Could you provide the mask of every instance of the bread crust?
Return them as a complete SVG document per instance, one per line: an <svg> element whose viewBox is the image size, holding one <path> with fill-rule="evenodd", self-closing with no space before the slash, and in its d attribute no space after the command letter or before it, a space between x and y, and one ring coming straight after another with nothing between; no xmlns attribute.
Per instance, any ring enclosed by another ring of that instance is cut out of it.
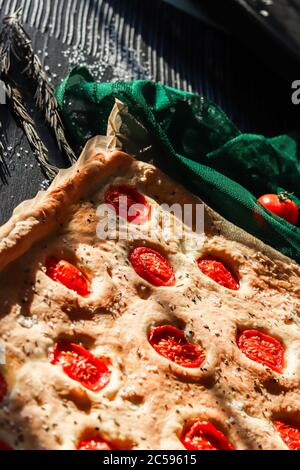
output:
<svg viewBox="0 0 300 470"><path fill-rule="evenodd" d="M296 263L234 226L205 205L205 236L188 231L185 242L173 236L166 240L159 232L155 241L148 232L153 220L139 228L139 240L100 240L96 232L99 221L97 209L102 202L105 189L111 184L130 183L143 193L154 208L163 203L195 206L200 200L151 165L136 160L122 151L101 153L97 136L90 141L76 164L68 170L61 171L48 190L19 206L5 225L0 228L0 336L6 352L6 362L0 369L7 382L9 391L0 407L0 437L16 449L76 449L81 438L88 435L100 435L116 447L124 449L183 449L180 437L186 423L197 418L211 421L223 432L236 449L287 449L271 422L276 418L298 420L300 373L299 359L300 269ZM81 343L95 355L110 358L112 375L109 385L97 393L86 389L49 362L49 352L60 338ZM206 360L199 368L186 369L157 354L147 340L149 328L166 323L179 327L206 351ZM279 374L247 358L237 347L236 339L239 329L259 329L281 340L285 347L285 361L283 373ZM176 286L156 288L137 275L128 260L129 252L137 245L146 245L158 250L168 258L176 274ZM46 257L51 255L66 258L93 278L93 292L86 299L46 276L44 265ZM199 271L196 258L208 254L213 255L227 262L238 275L240 286L239 291L231 291L219 285ZM188 242L196 237L199 243L196 249L191 249Z"/></svg>

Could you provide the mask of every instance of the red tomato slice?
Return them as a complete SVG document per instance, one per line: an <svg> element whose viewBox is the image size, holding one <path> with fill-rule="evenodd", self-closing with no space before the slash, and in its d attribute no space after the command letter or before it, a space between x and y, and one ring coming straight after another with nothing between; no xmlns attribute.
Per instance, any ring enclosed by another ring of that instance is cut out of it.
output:
<svg viewBox="0 0 300 470"><path fill-rule="evenodd" d="M157 353L182 367L193 368L199 367L205 359L205 354L201 348L197 345L188 341L182 331L171 325L165 325L156 327L151 330L148 338L150 343Z"/></svg>
<svg viewBox="0 0 300 470"><path fill-rule="evenodd" d="M5 451L10 450L14 450L10 445L5 442L1 440L0 441L0 451L5 450Z"/></svg>
<svg viewBox="0 0 300 470"><path fill-rule="evenodd" d="M66 341L60 341L55 344L53 351L50 355L50 363L57 365L61 365L64 372L72 379L81 383L84 387L95 392L99 391L105 387L109 383L110 379L111 373L106 364L83 347L77 344Z"/></svg>
<svg viewBox="0 0 300 470"><path fill-rule="evenodd" d="M94 437L83 440L79 443L79 444L77 448L79 450L114 450L114 448L107 442L103 439L99 437Z"/></svg>
<svg viewBox="0 0 300 470"><path fill-rule="evenodd" d="M150 283L155 286L171 286L175 285L176 281L173 269L167 259L158 252L148 247L137 247L132 251L130 255L130 259L131 263L137 274L146 280Z"/></svg>
<svg viewBox="0 0 300 470"><path fill-rule="evenodd" d="M247 357L252 360L262 364L279 373L282 373L284 358L284 348L280 341L257 330L245 330L239 334L237 342L238 346Z"/></svg>
<svg viewBox="0 0 300 470"><path fill-rule="evenodd" d="M7 384L5 379L1 373L0 374L0 403L4 398L7 393Z"/></svg>
<svg viewBox="0 0 300 470"><path fill-rule="evenodd" d="M295 424L291 425L281 421L274 421L273 423L276 429L279 433L282 439L290 450L300 450L300 426Z"/></svg>
<svg viewBox="0 0 300 470"><path fill-rule="evenodd" d="M209 277L220 285L229 289L234 290L239 290L239 284L234 277L230 271L226 268L222 262L212 258L213 257L206 257L204 258L199 258L197 261L198 266L202 273Z"/></svg>
<svg viewBox="0 0 300 470"><path fill-rule="evenodd" d="M46 274L53 280L62 284L69 289L73 290L82 296L87 296L91 293L91 289L90 282L86 275L81 272L77 267L65 260L59 260L54 257L48 257L45 262L46 270Z"/></svg>
<svg viewBox="0 0 300 470"><path fill-rule="evenodd" d="M119 214L125 218L130 222L134 222L136 224L141 224L149 220L151 211L151 207L144 196L135 189L135 187L128 184L121 184L119 185L110 186L105 193L104 198L106 204L111 204L115 209L117 214Z"/></svg>
<svg viewBox="0 0 300 470"><path fill-rule="evenodd" d="M233 450L233 447L221 431L217 429L214 425L209 422L205 421L194 421L185 431L182 436L181 441L185 448L189 450Z"/></svg>

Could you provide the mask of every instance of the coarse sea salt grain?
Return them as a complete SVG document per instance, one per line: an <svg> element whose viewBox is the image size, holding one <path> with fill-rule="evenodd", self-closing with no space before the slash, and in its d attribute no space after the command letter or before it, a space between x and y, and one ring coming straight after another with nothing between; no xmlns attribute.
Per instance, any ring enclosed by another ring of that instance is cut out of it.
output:
<svg viewBox="0 0 300 470"><path fill-rule="evenodd" d="M69 48L62 52L63 56L68 59L70 69L77 65L83 66L87 66L94 78L98 80L123 81L135 79L154 79L151 69L150 61L141 50L141 44L137 47L133 47L129 45L122 45L119 41L116 28L112 22L111 28L107 28L107 32L100 31L99 40L104 33L108 39L102 47L91 56L88 52L86 48L82 48L75 46ZM137 40L141 43L141 37Z"/></svg>
<svg viewBox="0 0 300 470"><path fill-rule="evenodd" d="M243 405L244 406L242 402L236 400L232 400L231 403L232 406L236 409L241 411L243 409Z"/></svg>
<svg viewBox="0 0 300 470"><path fill-rule="evenodd" d="M45 190L49 187L50 183L50 181L46 179L44 180L40 183L40 188L41 190Z"/></svg>
<svg viewBox="0 0 300 470"><path fill-rule="evenodd" d="M17 320L17 321L22 327L27 328L32 328L36 323L37 325L38 321L36 317L26 317L22 315Z"/></svg>
<svg viewBox="0 0 300 470"><path fill-rule="evenodd" d="M226 423L229 424L235 424L235 419L232 417L230 417L226 419Z"/></svg>

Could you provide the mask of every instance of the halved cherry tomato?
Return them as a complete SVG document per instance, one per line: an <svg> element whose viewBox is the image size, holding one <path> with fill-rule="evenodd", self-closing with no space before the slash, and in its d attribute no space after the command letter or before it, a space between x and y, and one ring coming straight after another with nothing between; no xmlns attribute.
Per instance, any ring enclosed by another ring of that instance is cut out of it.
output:
<svg viewBox="0 0 300 470"><path fill-rule="evenodd" d="M132 251L130 255L130 259L131 263L137 274L146 280L150 283L155 286L173 286L176 282L175 276L172 268L170 264L167 259L158 252L148 247L137 247Z"/></svg>
<svg viewBox="0 0 300 470"><path fill-rule="evenodd" d="M107 442L103 439L99 437L91 437L80 442L77 448L79 450L114 450L114 448Z"/></svg>
<svg viewBox="0 0 300 470"><path fill-rule="evenodd" d="M86 275L81 272L78 268L67 261L62 259L60 260L54 257L48 257L45 262L46 270L46 274L53 280L62 284L69 289L73 290L82 296L86 296L91 293L91 289L90 282Z"/></svg>
<svg viewBox="0 0 300 470"><path fill-rule="evenodd" d="M136 224L141 224L145 222L149 219L151 211L151 206L143 195L139 192L138 192L134 186L127 184L122 184L118 185L110 186L105 193L104 199L106 204L110 204L115 208L116 212L125 218L130 222L134 222Z"/></svg>
<svg viewBox="0 0 300 470"><path fill-rule="evenodd" d="M274 421L273 423L276 429L279 433L282 439L290 450L300 450L300 426L296 424L291 425L281 421Z"/></svg>
<svg viewBox="0 0 300 470"><path fill-rule="evenodd" d="M263 206L271 212L278 216L282 218L291 224L296 225L299 217L299 210L295 202L290 199L288 193L283 193L276 194L266 194L259 197L257 201Z"/></svg>
<svg viewBox="0 0 300 470"><path fill-rule="evenodd" d="M230 271L226 268L222 262L215 259L209 256L208 256L204 258L199 258L197 261L198 266L202 273L209 277L220 285L229 289L234 290L239 290L239 284L234 277Z"/></svg>
<svg viewBox="0 0 300 470"><path fill-rule="evenodd" d="M233 450L233 447L221 431L217 429L214 425L207 421L193 421L184 432L181 438L181 441L185 448L189 450Z"/></svg>
<svg viewBox="0 0 300 470"><path fill-rule="evenodd" d="M86 388L95 392L99 391L105 387L109 383L110 379L111 373L106 364L83 347L77 344L66 341L60 341L55 344L54 348L49 358L51 363L57 365L61 365L64 372L72 379L79 382Z"/></svg>
<svg viewBox="0 0 300 470"><path fill-rule="evenodd" d="M5 451L10 450L14 450L11 446L2 440L0 440L0 451L5 450Z"/></svg>
<svg viewBox="0 0 300 470"><path fill-rule="evenodd" d="M257 330L243 330L238 336L237 344L244 354L250 359L266 366L278 373L282 373L284 358L284 348L280 341Z"/></svg>
<svg viewBox="0 0 300 470"><path fill-rule="evenodd" d="M157 353L175 363L181 366L189 368L195 368L200 366L205 359L205 352L197 345L188 341L182 331L171 325L164 325L156 327L151 330L148 338L150 343Z"/></svg>
<svg viewBox="0 0 300 470"><path fill-rule="evenodd" d="M0 403L4 398L7 393L7 384L5 379L1 373L0 374Z"/></svg>

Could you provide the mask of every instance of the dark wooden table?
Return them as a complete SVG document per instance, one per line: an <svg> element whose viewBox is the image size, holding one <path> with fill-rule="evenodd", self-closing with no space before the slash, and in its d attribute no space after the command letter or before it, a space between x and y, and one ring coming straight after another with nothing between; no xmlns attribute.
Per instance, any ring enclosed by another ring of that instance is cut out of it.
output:
<svg viewBox="0 0 300 470"><path fill-rule="evenodd" d="M0 18L23 6L23 16L26 28L33 40L34 47L44 64L55 86L74 65L87 63L96 78L103 81L113 80L152 79L174 87L190 90L206 95L222 107L243 131L274 135L285 132L296 127L296 111L290 101L290 85L268 69L264 63L232 36L190 17L159 0L0 0ZM38 190L47 186L47 182L34 157L22 132L16 125L6 106L0 105L0 117L8 140L6 160L8 173L0 182L0 223L6 222L15 206L25 199L34 196ZM49 150L51 160L60 166L66 166L67 162L60 154L40 115L36 112L31 101L32 111L37 127ZM31 85L22 78L20 69L16 69L26 99L30 102L32 98Z"/></svg>

